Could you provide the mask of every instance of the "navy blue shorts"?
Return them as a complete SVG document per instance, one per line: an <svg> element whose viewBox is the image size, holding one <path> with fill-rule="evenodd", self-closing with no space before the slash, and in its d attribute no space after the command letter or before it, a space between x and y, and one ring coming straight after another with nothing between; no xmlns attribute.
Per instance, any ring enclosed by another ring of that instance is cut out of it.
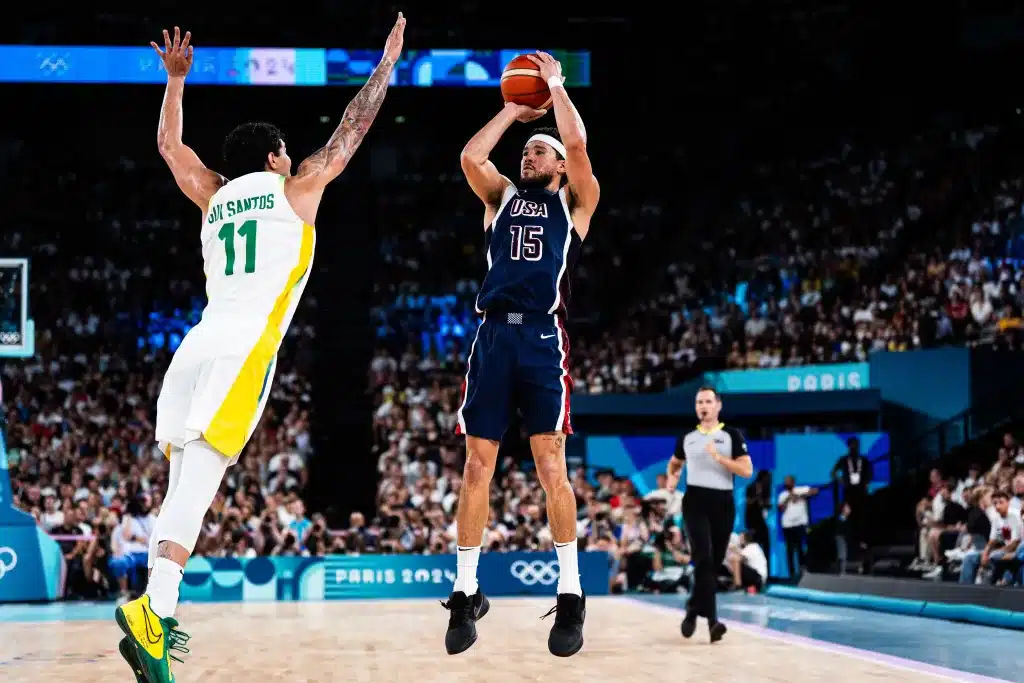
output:
<svg viewBox="0 0 1024 683"><path fill-rule="evenodd" d="M570 415L570 398L572 382L569 372L569 340L563 325L557 316L548 314L488 313L479 327L470 350L462 405L458 413L457 433L497 441L501 440L516 412L521 414L529 435L556 432L572 434Z"/></svg>

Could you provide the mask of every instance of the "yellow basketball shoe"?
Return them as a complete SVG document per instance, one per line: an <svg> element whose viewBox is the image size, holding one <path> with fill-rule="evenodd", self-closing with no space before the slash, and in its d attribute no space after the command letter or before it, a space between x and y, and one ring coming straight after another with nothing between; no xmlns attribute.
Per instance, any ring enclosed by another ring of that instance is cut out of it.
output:
<svg viewBox="0 0 1024 683"><path fill-rule="evenodd" d="M178 622L172 618L161 618L152 611L148 594L138 599L127 603L115 609L115 620L133 647L137 656L138 669L133 665L134 670L141 669L149 683L174 683L175 678L171 670L170 660L183 662L171 652L188 653L187 643L190 637L182 631L177 630Z"/></svg>

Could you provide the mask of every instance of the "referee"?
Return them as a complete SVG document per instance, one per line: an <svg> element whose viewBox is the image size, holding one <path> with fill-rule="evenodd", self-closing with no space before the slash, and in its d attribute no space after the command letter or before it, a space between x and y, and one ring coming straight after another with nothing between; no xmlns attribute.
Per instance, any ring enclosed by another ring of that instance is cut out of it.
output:
<svg viewBox="0 0 1024 683"><path fill-rule="evenodd" d="M734 524L735 508L733 497L734 476L749 478L754 471L744 438L739 431L720 422L721 398L713 387L701 387L696 394L696 413L700 421L696 429L680 436L667 468L667 486L671 491L678 485L684 465L686 465L686 488L682 507L683 519L689 539L691 555L695 564L693 587L681 628L682 635L689 639L695 631L697 616L703 616L708 620L711 643L719 641L728 629L716 619L716 573L723 564Z"/></svg>

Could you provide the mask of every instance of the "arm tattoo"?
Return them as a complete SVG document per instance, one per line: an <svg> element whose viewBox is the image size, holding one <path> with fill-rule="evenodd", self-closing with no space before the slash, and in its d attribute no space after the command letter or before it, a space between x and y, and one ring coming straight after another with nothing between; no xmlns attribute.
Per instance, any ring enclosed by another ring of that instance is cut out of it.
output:
<svg viewBox="0 0 1024 683"><path fill-rule="evenodd" d="M361 143L363 138L372 124L384 100L394 63L387 59L382 59L367 81L347 107L340 123L329 140L326 146L315 152L300 165L299 175L321 172L339 161L342 167L347 164Z"/></svg>

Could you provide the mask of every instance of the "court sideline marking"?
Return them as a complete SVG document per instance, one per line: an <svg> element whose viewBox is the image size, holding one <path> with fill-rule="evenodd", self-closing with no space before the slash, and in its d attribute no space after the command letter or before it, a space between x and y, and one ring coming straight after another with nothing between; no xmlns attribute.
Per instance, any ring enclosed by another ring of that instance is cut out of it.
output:
<svg viewBox="0 0 1024 683"><path fill-rule="evenodd" d="M960 683L1013 683L1004 679L999 679L964 671L959 671L935 665L886 654L811 638L774 629L726 619L721 619L729 628L785 643L851 657L864 661L881 664L897 669L920 673L926 673ZM618 600L654 611L673 614L678 617L682 613L682 609L652 603L626 596Z"/></svg>

